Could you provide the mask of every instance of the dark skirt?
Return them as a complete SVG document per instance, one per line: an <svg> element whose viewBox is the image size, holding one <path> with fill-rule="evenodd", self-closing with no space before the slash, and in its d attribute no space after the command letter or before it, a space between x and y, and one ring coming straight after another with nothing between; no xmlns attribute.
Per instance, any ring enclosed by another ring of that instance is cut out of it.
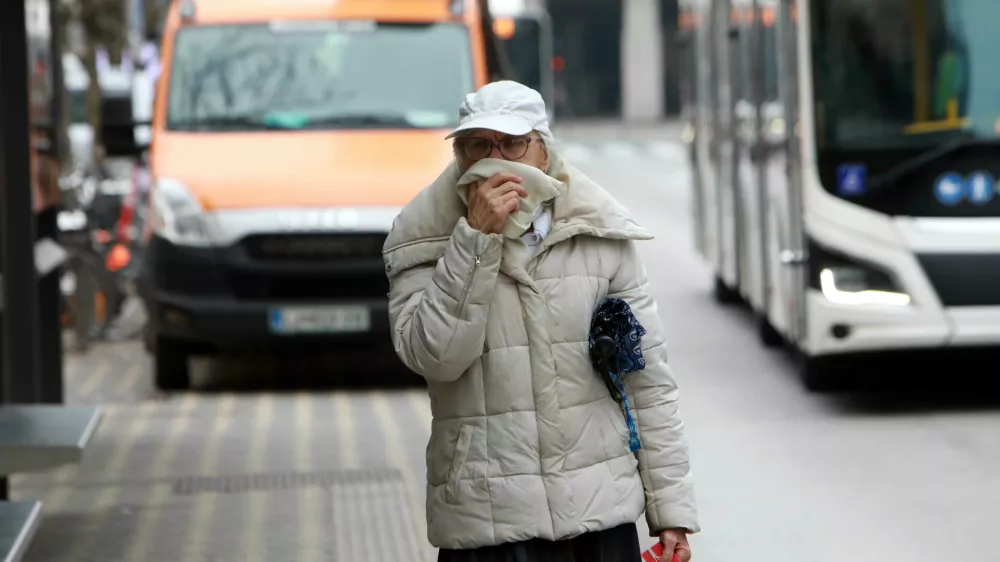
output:
<svg viewBox="0 0 1000 562"><path fill-rule="evenodd" d="M636 525L631 523L606 530L587 533L570 539L553 542L541 539L466 550L454 550L440 549L438 562L640 562L641 555Z"/></svg>

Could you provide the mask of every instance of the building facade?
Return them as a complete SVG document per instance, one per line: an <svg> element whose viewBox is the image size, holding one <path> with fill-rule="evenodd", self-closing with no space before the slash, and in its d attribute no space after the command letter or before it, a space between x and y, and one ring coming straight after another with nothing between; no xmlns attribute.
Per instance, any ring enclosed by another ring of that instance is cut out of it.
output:
<svg viewBox="0 0 1000 562"><path fill-rule="evenodd" d="M679 111L679 93L675 36L678 11L677 0L537 0L543 3L552 20L555 50L554 67L556 71L556 115L569 118L621 118L628 121L653 121L676 115Z"/></svg>

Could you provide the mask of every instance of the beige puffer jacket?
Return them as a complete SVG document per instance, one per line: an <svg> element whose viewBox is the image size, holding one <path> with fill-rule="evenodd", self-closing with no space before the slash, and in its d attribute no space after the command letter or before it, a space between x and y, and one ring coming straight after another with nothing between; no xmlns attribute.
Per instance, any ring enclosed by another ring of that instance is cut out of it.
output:
<svg viewBox="0 0 1000 562"><path fill-rule="evenodd" d="M503 237L474 231L465 220L466 209L456 191L459 168L453 164L399 214L383 249L390 286L390 319L395 349L407 366L427 379L434 422L426 453L428 540L438 548L465 549L538 538L557 540L636 521L645 509L651 533L678 527L699 531L686 442L677 404L678 389L667 365L661 322L633 241L652 238L605 191L574 168L556 176L563 182L553 208L553 227L535 256L522 268L503 249ZM626 388L636 419L643 449L631 454L623 413L590 363L587 341L592 314L605 297L624 298L648 333L641 341L647 368L626 378Z"/></svg>

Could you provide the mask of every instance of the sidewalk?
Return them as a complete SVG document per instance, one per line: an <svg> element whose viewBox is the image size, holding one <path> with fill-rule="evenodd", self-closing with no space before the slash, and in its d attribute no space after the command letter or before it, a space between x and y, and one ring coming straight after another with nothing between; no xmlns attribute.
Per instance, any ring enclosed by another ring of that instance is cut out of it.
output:
<svg viewBox="0 0 1000 562"><path fill-rule="evenodd" d="M371 376L346 356L330 362L321 358L297 361L259 359L215 364L196 360L195 368L202 390L165 396L151 388L149 360L138 341L97 344L86 355L67 353L67 383L68 403L103 403L106 417L82 464L46 473L19 475L11 480L13 498L43 500L44 517L24 562L348 562L372 560L432 561L436 552L427 543L423 508L424 456L430 424L429 400L424 388L340 388L280 387L279 381L310 377L349 382Z"/></svg>

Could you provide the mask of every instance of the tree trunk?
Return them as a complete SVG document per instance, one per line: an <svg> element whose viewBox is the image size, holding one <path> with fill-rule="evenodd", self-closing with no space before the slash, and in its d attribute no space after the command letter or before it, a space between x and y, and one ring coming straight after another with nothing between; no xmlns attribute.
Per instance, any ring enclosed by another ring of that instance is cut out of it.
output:
<svg viewBox="0 0 1000 562"><path fill-rule="evenodd" d="M101 101L102 95L99 80L96 61L96 50L93 44L88 42L82 58L82 63L86 70L89 80L86 96L87 121L92 129L92 151L93 163L98 167L103 163L104 155L102 128Z"/></svg>
<svg viewBox="0 0 1000 562"><path fill-rule="evenodd" d="M59 166L61 171L72 170L72 149L68 134L70 119L69 99L65 82L65 71L61 72L63 79L53 93L52 103L59 104L59 122L54 124L54 134L58 136L59 156ZM51 31L55 39L53 43L53 65L58 64L62 69L62 54L66 51L67 41L67 26L72 16L64 1L59 0L50 0L50 8L53 12L55 25Z"/></svg>

